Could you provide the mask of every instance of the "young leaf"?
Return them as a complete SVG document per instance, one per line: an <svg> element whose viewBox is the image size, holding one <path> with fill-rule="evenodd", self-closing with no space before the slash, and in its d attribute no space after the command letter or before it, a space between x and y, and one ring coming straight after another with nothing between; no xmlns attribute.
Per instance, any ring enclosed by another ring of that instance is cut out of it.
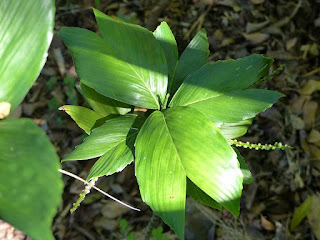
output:
<svg viewBox="0 0 320 240"><path fill-rule="evenodd" d="M164 94L162 89L167 87L167 74L166 63L163 52L159 56L152 50L148 49L154 58L159 60L149 62L149 64L160 64L153 68L143 65L146 60L150 58L141 53L136 53L140 60L143 61L140 65L135 65L131 62L127 62L107 41L97 34L87 30L78 28L63 28L59 31L59 35L65 43L72 53L76 68L77 73L80 78L82 83L92 88L99 93L107 97L132 105L138 106L144 108L155 109L160 108L157 95L161 96ZM123 45L130 49L135 46ZM141 39L145 47L149 46ZM156 44L158 44L151 33L150 33ZM164 61L161 65L159 61ZM124 39L132 39L128 37ZM109 35L114 36L114 33ZM156 50L156 47L151 48ZM143 40L148 41L148 39Z"/></svg>
<svg viewBox="0 0 320 240"><path fill-rule="evenodd" d="M0 217L14 226L23 231L33 239L38 240L46 239L50 240L54 238L51 231L52 223L53 218L61 201L61 196L63 189L63 184L61 174L57 171L60 167L59 160L54 148L45 134L40 128L36 126L32 120L28 119L8 119L0 121L0 206Z"/></svg>
<svg viewBox="0 0 320 240"><path fill-rule="evenodd" d="M93 9L101 34L105 40L119 55L122 59L128 63L128 67L133 69L153 97L158 101L158 95L161 102L163 102L167 91L168 71L165 55L160 45L156 40L152 33L146 29L140 26L116 20L104 14L97 9ZM135 104L131 105L140 106Z"/></svg>
<svg viewBox="0 0 320 240"><path fill-rule="evenodd" d="M91 130L94 126L96 124L97 120L103 118L103 116L87 108L79 106L67 105L65 105L61 107L60 106L59 110L63 110L68 114L69 114L72 119L76 122L78 126L82 129L89 135L90 135Z"/></svg>
<svg viewBox="0 0 320 240"><path fill-rule="evenodd" d="M180 239L184 239L185 206L186 192L186 175L183 169L180 158L173 140L170 135L163 114L156 110L146 121L139 133L136 142L136 151L135 172L138 182L142 199L151 207L154 212L162 218L164 222L170 226L176 233Z"/></svg>
<svg viewBox="0 0 320 240"><path fill-rule="evenodd" d="M46 60L48 49L53 35L54 17L55 8L53 0L41 0L25 1L21 0L7 1L0 1L0 37L1 41L0 60L0 102L5 101L11 103L11 111L13 111L23 99L38 76Z"/></svg>
<svg viewBox="0 0 320 240"><path fill-rule="evenodd" d="M240 153L237 148L233 147L233 150L236 152L237 156L243 176L243 184L250 184L254 182L253 176L252 175L247 165L246 164L244 159Z"/></svg>
<svg viewBox="0 0 320 240"><path fill-rule="evenodd" d="M242 182L243 176L238 164L237 156L227 141L222 135L219 129L202 114L193 108L187 107L174 107L163 112L165 122L182 164L188 178L203 191L233 214L237 216L239 213L239 202L242 190Z"/></svg>
<svg viewBox="0 0 320 240"><path fill-rule="evenodd" d="M169 82L169 86L170 85L178 59L178 50L176 41L174 36L170 28L166 22L162 22L153 33L157 41L158 41L164 52L166 57L168 69Z"/></svg>
<svg viewBox="0 0 320 240"><path fill-rule="evenodd" d="M222 206L219 204L213 199L205 193L198 187L189 179L187 177L187 195L191 196L194 200L201 202L201 203L213 208L220 210L222 210Z"/></svg>
<svg viewBox="0 0 320 240"><path fill-rule="evenodd" d="M236 123L223 123L219 128L226 139L234 139L244 135L247 131L248 127L252 124L252 119L245 119L247 120L243 120Z"/></svg>
<svg viewBox="0 0 320 240"><path fill-rule="evenodd" d="M182 54L177 64L174 77L169 86L168 91L172 96L180 86L187 76L196 71L201 67L207 63L208 63L209 49L209 45L205 29L201 29L188 45Z"/></svg>
<svg viewBox="0 0 320 240"><path fill-rule="evenodd" d="M81 84L77 87L79 91L83 96L94 111L103 116L107 116L111 114L118 114L123 115L131 111L131 106L127 104L119 102L110 98L104 96L100 94L93 89L89 87L82 83L79 83Z"/></svg>
<svg viewBox="0 0 320 240"><path fill-rule="evenodd" d="M63 161L77 160L85 160L101 156L110 151L118 145L127 140L127 136L138 115L128 114L111 119L106 121L103 125L92 130L91 135L85 139L83 143L76 147L76 149L66 157Z"/></svg>

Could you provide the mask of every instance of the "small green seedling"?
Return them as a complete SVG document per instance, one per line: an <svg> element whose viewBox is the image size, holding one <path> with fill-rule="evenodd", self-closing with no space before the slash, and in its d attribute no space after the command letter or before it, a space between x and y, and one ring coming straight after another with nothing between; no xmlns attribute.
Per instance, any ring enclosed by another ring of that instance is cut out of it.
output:
<svg viewBox="0 0 320 240"><path fill-rule="evenodd" d="M224 207L235 216L239 216L241 192L244 184L253 182L253 178L243 158L234 146L241 145L233 140L245 134L254 117L271 106L283 95L277 92L261 89L252 89L253 85L265 76L273 62L272 59L256 54L236 60L219 61L212 63L208 62L209 46L205 30L201 30L193 39L179 58L176 41L168 25L164 21L153 33L139 26L114 19L95 9L94 13L100 30L100 35L82 28L64 28L60 30L59 35L72 53L77 73L81 82L79 89L93 110L78 106L64 106L63 109L90 135L69 155L63 161L92 159L98 157L99 159L90 170L87 180L118 172L134 161L135 165L135 172L142 198L162 220L173 229L180 239L184 239L186 194L208 206L221 210Z"/></svg>

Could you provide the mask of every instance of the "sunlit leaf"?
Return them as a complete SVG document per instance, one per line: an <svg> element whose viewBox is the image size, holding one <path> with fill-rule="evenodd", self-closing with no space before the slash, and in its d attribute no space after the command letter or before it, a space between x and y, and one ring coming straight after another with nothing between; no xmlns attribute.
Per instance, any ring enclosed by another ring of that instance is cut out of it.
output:
<svg viewBox="0 0 320 240"><path fill-rule="evenodd" d="M166 57L168 67L169 85L172 80L172 79L177 62L178 58L178 50L176 41L174 36L170 28L166 22L162 22L153 33L157 41L158 41L164 52Z"/></svg>
<svg viewBox="0 0 320 240"><path fill-rule="evenodd" d="M18 0L8 1L4 0L0 2L0 87L0 102L4 101L11 103L11 111L13 111L23 99L38 76L46 60L48 48L52 39L53 33L54 18L55 8L53 0L36 0L30 1Z"/></svg>

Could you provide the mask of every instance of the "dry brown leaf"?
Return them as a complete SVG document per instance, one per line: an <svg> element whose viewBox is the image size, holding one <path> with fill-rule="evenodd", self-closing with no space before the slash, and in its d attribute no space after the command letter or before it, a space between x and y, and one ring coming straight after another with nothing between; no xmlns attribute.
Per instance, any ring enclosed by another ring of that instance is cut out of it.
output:
<svg viewBox="0 0 320 240"><path fill-rule="evenodd" d="M265 20L267 21L256 23L252 23L248 22L246 26L246 33L250 33L255 32L263 28L269 24L270 22L269 20Z"/></svg>
<svg viewBox="0 0 320 240"><path fill-rule="evenodd" d="M290 115L291 123L294 130L300 130L304 129L305 125L303 120L299 117L295 115Z"/></svg>
<svg viewBox="0 0 320 240"><path fill-rule="evenodd" d="M243 35L246 39L247 40L251 42L253 44L258 44L263 42L269 38L269 34L258 32L254 32L256 33L251 33L249 34L243 33Z"/></svg>
<svg viewBox="0 0 320 240"><path fill-rule="evenodd" d="M315 143L320 142L320 131L313 129L312 129L307 138L307 141L310 143Z"/></svg>
<svg viewBox="0 0 320 240"><path fill-rule="evenodd" d="M318 240L320 240L320 206L320 197L313 195L311 198L311 211L309 211L308 218L309 224L310 224L313 231Z"/></svg>
<svg viewBox="0 0 320 240"><path fill-rule="evenodd" d="M306 127L306 129L310 129L311 127L315 122L317 109L318 109L318 103L315 101L311 101L313 100L306 102L303 107L303 117Z"/></svg>
<svg viewBox="0 0 320 240"><path fill-rule="evenodd" d="M0 102L0 119L2 119L8 116L10 112L11 106L12 105L8 102Z"/></svg>
<svg viewBox="0 0 320 240"><path fill-rule="evenodd" d="M260 223L262 228L268 231L273 231L275 230L275 226L272 222L268 220L263 216L261 216L261 218Z"/></svg>
<svg viewBox="0 0 320 240"><path fill-rule="evenodd" d="M320 81L315 80L311 79L313 80L309 80L301 89L301 94L308 95L310 95L316 91L319 91L320 89Z"/></svg>
<svg viewBox="0 0 320 240"><path fill-rule="evenodd" d="M114 201L110 201L105 201L107 202L106 204L101 210L102 215L110 219L114 219L121 216L129 211L130 211L130 209Z"/></svg>
<svg viewBox="0 0 320 240"><path fill-rule="evenodd" d="M292 38L286 41L286 49L289 50L293 48L296 44L298 39L299 38L295 37L293 38Z"/></svg>

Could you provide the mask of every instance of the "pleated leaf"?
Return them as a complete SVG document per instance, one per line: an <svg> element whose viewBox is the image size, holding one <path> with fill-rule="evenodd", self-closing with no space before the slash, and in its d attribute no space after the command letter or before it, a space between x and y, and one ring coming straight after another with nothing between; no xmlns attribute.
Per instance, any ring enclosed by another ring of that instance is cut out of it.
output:
<svg viewBox="0 0 320 240"><path fill-rule="evenodd" d="M203 113L211 121L220 127L224 124L236 124L240 122L241 128L236 130L245 130L241 121L252 118L257 114L270 107L283 95L279 93L271 91L258 89L249 89L243 90L251 85L264 75L272 63L272 59L266 58L261 55L251 55L251 56L236 60L219 61L213 64L209 63L188 77L181 86L170 103L170 106L189 106L194 108Z"/></svg>
<svg viewBox="0 0 320 240"><path fill-rule="evenodd" d="M78 86L79 93L80 92L92 109L97 113L103 116L107 116L111 114L118 114L123 115L131 111L131 106L127 104L123 103L120 102L104 96L100 94L93 89L89 87L82 83Z"/></svg>
<svg viewBox="0 0 320 240"><path fill-rule="evenodd" d="M162 113L156 110L146 121L139 133L136 142L136 149L135 172L138 182L142 199L147 203L158 216L176 232L180 239L184 239L185 208L186 192L186 175L181 164L181 160Z"/></svg>
<svg viewBox="0 0 320 240"><path fill-rule="evenodd" d="M103 125L92 130L91 135L86 138L83 143L77 146L74 151L67 156L63 161L78 160L85 160L101 156L108 152L127 139L127 136L133 125L138 115L128 114L107 120Z"/></svg>
<svg viewBox="0 0 320 240"><path fill-rule="evenodd" d="M61 174L57 171L60 167L59 160L54 148L45 134L31 119L8 119L0 121L0 206L0 218L21 230L35 240L51 240L55 239L52 234L52 221L56 213L61 200L61 195L63 191L63 184Z"/></svg>
<svg viewBox="0 0 320 240"><path fill-rule="evenodd" d="M208 63L209 49L209 45L205 29L201 29L188 45L184 51L179 59L178 63L176 67L174 78L170 83L168 92L173 95L180 86L187 76L196 71L204 65Z"/></svg>
<svg viewBox="0 0 320 240"><path fill-rule="evenodd" d="M239 212L239 201L242 189L242 182L243 176L238 164L237 156L227 141L222 135L220 130L202 114L193 108L187 107L176 107L164 111L164 117L171 137L174 143L181 160L181 162L188 178L203 191L233 214L238 216Z"/></svg>
<svg viewBox="0 0 320 240"><path fill-rule="evenodd" d="M97 92L105 96L124 103L145 108L155 109L159 108L158 95L161 96L165 93L160 93L167 85L167 73L165 57L163 53L153 59L160 59L156 63L153 61L148 64L160 64L155 67L160 69L148 69L139 62L140 66L133 63L129 62L115 49L104 39L100 35L84 29L76 28L63 28L59 31L59 35L65 43L72 53L77 73L82 83L92 88ZM135 54L139 59L145 57L142 52ZM114 35L114 30L110 29L110 36ZM136 36L142 35L132 29ZM158 44L154 38L151 32L149 32L154 40L155 44ZM149 49L149 54L153 55L154 51ZM140 39L141 43L148 40L144 39ZM130 37L126 37L122 39L133 39ZM150 46L143 43L144 47ZM130 48L126 45L130 49L135 46L130 45ZM163 62L162 66L160 63L161 59ZM149 60L146 57L145 61ZM159 49L162 50L159 45Z"/></svg>
<svg viewBox="0 0 320 240"><path fill-rule="evenodd" d="M79 106L67 105L65 105L61 107L60 106L59 110L63 110L76 122L78 126L82 129L89 135L90 135L92 129L96 123L99 119L103 118L103 116L87 108Z"/></svg>
<svg viewBox="0 0 320 240"><path fill-rule="evenodd" d="M140 127L141 127L141 124L136 124L134 123L126 138L121 141L117 145L110 149L101 157L99 159L94 165L91 169L87 177L88 182L92 178L99 177L105 175L110 175L114 173L122 171L124 168L134 160L134 143Z"/></svg>
<svg viewBox="0 0 320 240"><path fill-rule="evenodd" d="M53 33L54 18L55 8L53 0L38 0L28 1L20 0L8 1L4 0L0 2L0 80L0 102L5 101L11 103L11 111L13 111L23 99L38 76L46 60L48 48L52 39Z"/></svg>
<svg viewBox="0 0 320 240"><path fill-rule="evenodd" d="M178 57L178 50L176 41L174 36L170 28L166 22L162 22L153 33L156 39L159 43L163 50L165 54L168 68L169 84L170 86L170 83L174 74L174 71L177 63Z"/></svg>
<svg viewBox="0 0 320 240"><path fill-rule="evenodd" d="M189 179L187 179L187 195L191 196L194 200L201 202L203 204L216 209L221 210L222 210L222 206L219 204L204 192L198 187Z"/></svg>
<svg viewBox="0 0 320 240"><path fill-rule="evenodd" d="M192 107L203 113L208 119L214 123L219 127L225 123L236 123L248 119L255 117L259 112L262 112L273 105L283 94L273 91L266 90L260 89L245 89L247 90L236 91L214 97L201 101L192 104L188 104L188 106Z"/></svg>
<svg viewBox="0 0 320 240"><path fill-rule="evenodd" d="M150 31L140 26L116 20L104 14L95 8L94 12L101 34L105 40L119 55L124 60L128 63L129 67L133 70L143 84L142 86L147 89L149 94L158 101L159 97L161 102L163 102L166 94L168 78L168 70L165 55L160 45ZM137 104L131 104L136 106L145 107ZM146 105L145 108L149 108Z"/></svg>

